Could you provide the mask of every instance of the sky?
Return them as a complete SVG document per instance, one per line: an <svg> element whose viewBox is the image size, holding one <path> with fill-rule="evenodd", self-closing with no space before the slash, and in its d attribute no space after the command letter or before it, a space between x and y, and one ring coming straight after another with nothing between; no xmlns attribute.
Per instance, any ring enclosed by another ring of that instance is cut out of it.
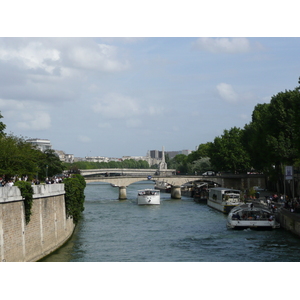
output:
<svg viewBox="0 0 300 300"><path fill-rule="evenodd" d="M251 121L251 115L257 103L269 103L273 95L285 90L293 89L297 86L300 73L300 38L291 36L276 37L273 33L268 36L251 35L245 30L245 37L229 30L215 36L218 31L212 31L211 37L201 30L185 29L186 36L180 31L141 30L139 32L128 30L118 32L122 26L122 21L113 32L103 30L96 34L94 30L65 32L60 37L57 30L36 32L28 35L26 29L31 30L32 23L19 35L18 29L7 34L2 32L0 40L0 111L3 117L1 121L6 125L6 132L27 138L49 139L54 149L63 151L76 157L95 156L117 157L128 156L145 156L149 150L161 150L163 146L166 151L194 150L202 143L213 142L214 138L234 126L242 128Z"/></svg>

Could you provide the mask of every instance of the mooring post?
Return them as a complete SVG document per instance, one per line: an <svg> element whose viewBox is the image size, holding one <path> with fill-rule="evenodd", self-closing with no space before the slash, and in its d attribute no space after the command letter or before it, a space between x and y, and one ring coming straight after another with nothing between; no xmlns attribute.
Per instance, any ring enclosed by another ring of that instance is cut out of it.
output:
<svg viewBox="0 0 300 300"><path fill-rule="evenodd" d="M172 186L171 191L171 198L174 199L181 199L181 186Z"/></svg>
<svg viewBox="0 0 300 300"><path fill-rule="evenodd" d="M120 186L119 189L119 200L125 200L127 199L126 192L126 186Z"/></svg>

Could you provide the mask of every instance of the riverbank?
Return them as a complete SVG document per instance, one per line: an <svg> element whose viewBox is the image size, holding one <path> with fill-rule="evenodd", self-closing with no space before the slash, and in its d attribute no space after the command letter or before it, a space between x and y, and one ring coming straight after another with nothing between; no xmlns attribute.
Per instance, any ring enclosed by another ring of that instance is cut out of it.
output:
<svg viewBox="0 0 300 300"><path fill-rule="evenodd" d="M51 185L44 185L34 186L33 203L31 210L31 217L29 223L26 225L24 209L24 202L21 196L20 191L17 187L2 187L0 197L0 258L2 262L28 262L37 261L60 247L70 238L73 233L75 226L72 218L66 217L64 184L55 184Z"/></svg>

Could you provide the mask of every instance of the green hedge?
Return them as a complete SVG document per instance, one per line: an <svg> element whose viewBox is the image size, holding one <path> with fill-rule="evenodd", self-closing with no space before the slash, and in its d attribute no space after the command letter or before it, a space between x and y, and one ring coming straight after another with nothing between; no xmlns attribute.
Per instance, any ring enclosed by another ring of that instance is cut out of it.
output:
<svg viewBox="0 0 300 300"><path fill-rule="evenodd" d="M64 179L65 189L65 194L66 216L68 217L72 217L75 224L79 223L78 222L81 218L82 214L81 214L84 209L84 202L85 198L84 191L86 184L84 177L78 174L74 175L70 178Z"/></svg>
<svg viewBox="0 0 300 300"><path fill-rule="evenodd" d="M15 186L16 186L20 189L22 197L24 198L25 214L26 225L27 224L28 224L30 220L32 204L33 204L33 189L31 183L27 181L17 181L15 182Z"/></svg>

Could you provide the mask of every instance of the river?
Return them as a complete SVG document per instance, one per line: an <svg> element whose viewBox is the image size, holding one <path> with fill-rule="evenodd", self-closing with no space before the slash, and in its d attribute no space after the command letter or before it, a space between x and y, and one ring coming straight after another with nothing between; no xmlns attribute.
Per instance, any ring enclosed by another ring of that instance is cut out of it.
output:
<svg viewBox="0 0 300 300"><path fill-rule="evenodd" d="M127 200L118 201L118 188L113 187L109 184L99 183L88 184L85 190L85 208L82 219L78 225L71 239L63 246L52 254L41 260L41 262L298 262L300 258L300 238L282 229L268 231L242 230L232 230L226 228L226 216L204 204L195 203L192 198L184 197L180 200L172 200L169 194L161 193L161 205L138 206L136 202L137 190L153 187L153 183L148 180L127 186Z"/></svg>

